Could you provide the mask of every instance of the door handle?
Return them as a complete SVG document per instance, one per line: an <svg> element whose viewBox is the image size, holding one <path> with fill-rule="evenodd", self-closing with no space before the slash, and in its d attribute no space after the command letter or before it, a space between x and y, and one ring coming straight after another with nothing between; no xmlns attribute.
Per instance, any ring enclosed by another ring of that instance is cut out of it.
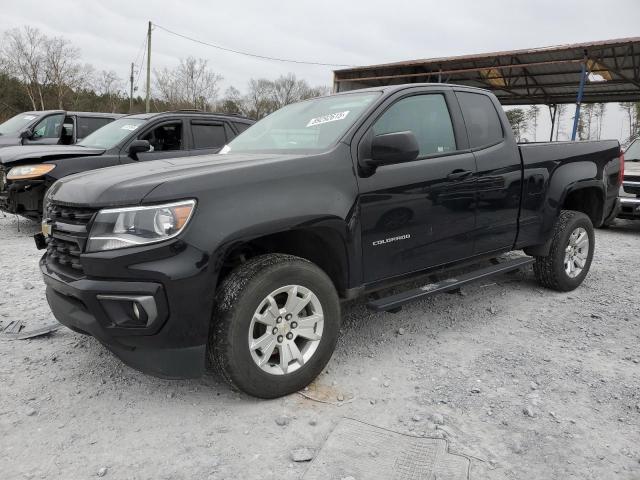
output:
<svg viewBox="0 0 640 480"><path fill-rule="evenodd" d="M473 173L472 171L468 170L454 170L454 171L450 173L447 177L448 180L458 180L466 178L472 175Z"/></svg>

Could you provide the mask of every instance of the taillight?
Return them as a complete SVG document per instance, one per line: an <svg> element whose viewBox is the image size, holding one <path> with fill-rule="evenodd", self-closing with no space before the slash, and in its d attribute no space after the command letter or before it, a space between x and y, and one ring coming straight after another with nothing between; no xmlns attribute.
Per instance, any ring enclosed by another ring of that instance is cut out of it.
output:
<svg viewBox="0 0 640 480"><path fill-rule="evenodd" d="M621 149L619 156L620 162L619 176L618 181L618 185L622 185L624 177L624 166L625 162L624 159L624 154Z"/></svg>

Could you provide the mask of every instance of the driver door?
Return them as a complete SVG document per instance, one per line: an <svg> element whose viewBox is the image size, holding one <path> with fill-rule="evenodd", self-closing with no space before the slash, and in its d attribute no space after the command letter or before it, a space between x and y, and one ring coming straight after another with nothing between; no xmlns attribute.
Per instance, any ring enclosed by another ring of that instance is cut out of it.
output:
<svg viewBox="0 0 640 480"><path fill-rule="evenodd" d="M39 121L32 129L33 134L30 138L24 139L23 144L26 145L55 145L59 143L63 132L65 117L64 113L48 115Z"/></svg>
<svg viewBox="0 0 640 480"><path fill-rule="evenodd" d="M168 158L173 158L184 157L189 155L188 147L185 143L185 123L181 120L172 120L156 124L149 129L143 132L135 138L149 141L152 148L150 151L138 153L137 157L139 161L144 161Z"/></svg>
<svg viewBox="0 0 640 480"><path fill-rule="evenodd" d="M387 133L409 131L414 133L420 147L419 155L414 161L378 167L371 176L359 179L361 217L362 255L364 282L368 283L450 262L473 255L473 232L475 227L476 165L473 154L468 151L466 133L460 117L458 104L451 91L413 89L402 92L391 102L382 106L383 110L371 126L373 136Z"/></svg>

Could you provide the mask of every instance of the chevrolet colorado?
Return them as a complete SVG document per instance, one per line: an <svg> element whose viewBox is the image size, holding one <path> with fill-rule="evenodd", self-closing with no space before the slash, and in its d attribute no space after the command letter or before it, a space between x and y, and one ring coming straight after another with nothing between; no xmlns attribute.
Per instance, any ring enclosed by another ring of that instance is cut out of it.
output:
<svg viewBox="0 0 640 480"><path fill-rule="evenodd" d="M217 153L225 144L254 123L251 119L235 116L184 110L184 111L129 115L121 118L97 130L75 145L63 146L35 146L7 147L0 150L0 210L39 220L42 213L42 200L47 189L57 180L70 174L122 164L166 158L174 158L213 153Z"/></svg>
<svg viewBox="0 0 640 480"><path fill-rule="evenodd" d="M340 300L376 293L368 305L375 310L396 311L406 302L458 287L468 282L531 264L540 284L564 292L578 287L588 273L594 252L594 228L615 215L623 165L618 141L517 144L497 98L485 90L445 84L411 84L341 93L289 105L262 120L227 145L219 155L138 163L70 176L55 183L47 193L42 233L35 242L47 250L40 262L49 303L57 320L76 331L93 335L130 366L163 377L192 377L202 374L208 361L234 386L257 397L271 398L297 391L313 380L330 360L340 329ZM384 287L437 271L441 276L482 259L493 264L388 296L379 295ZM502 262L496 257L511 250L524 250L526 255Z"/></svg>

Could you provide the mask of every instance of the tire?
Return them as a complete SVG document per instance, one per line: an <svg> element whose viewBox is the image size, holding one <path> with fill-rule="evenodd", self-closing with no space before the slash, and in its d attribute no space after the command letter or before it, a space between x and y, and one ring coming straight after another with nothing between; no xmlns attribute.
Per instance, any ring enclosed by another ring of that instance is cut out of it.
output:
<svg viewBox="0 0 640 480"><path fill-rule="evenodd" d="M302 258L281 254L269 254L253 258L231 272L216 291L216 302L209 339L209 360L230 385L251 395L262 398L275 398L298 391L314 380L328 363L336 345L341 323L339 298L331 280L319 267ZM304 304L302 310L296 314L297 307Z"/></svg>
<svg viewBox="0 0 640 480"><path fill-rule="evenodd" d="M536 256L533 268L537 280L542 286L559 291L572 291L582 283L588 272L592 261L595 245L594 228L588 216L580 212L568 210L563 210L555 224L549 252L546 256ZM579 248L574 243L584 231L588 240L588 244ZM573 248L574 255L566 256L568 247ZM575 269L568 273L567 268ZM577 233L573 240L570 237Z"/></svg>

